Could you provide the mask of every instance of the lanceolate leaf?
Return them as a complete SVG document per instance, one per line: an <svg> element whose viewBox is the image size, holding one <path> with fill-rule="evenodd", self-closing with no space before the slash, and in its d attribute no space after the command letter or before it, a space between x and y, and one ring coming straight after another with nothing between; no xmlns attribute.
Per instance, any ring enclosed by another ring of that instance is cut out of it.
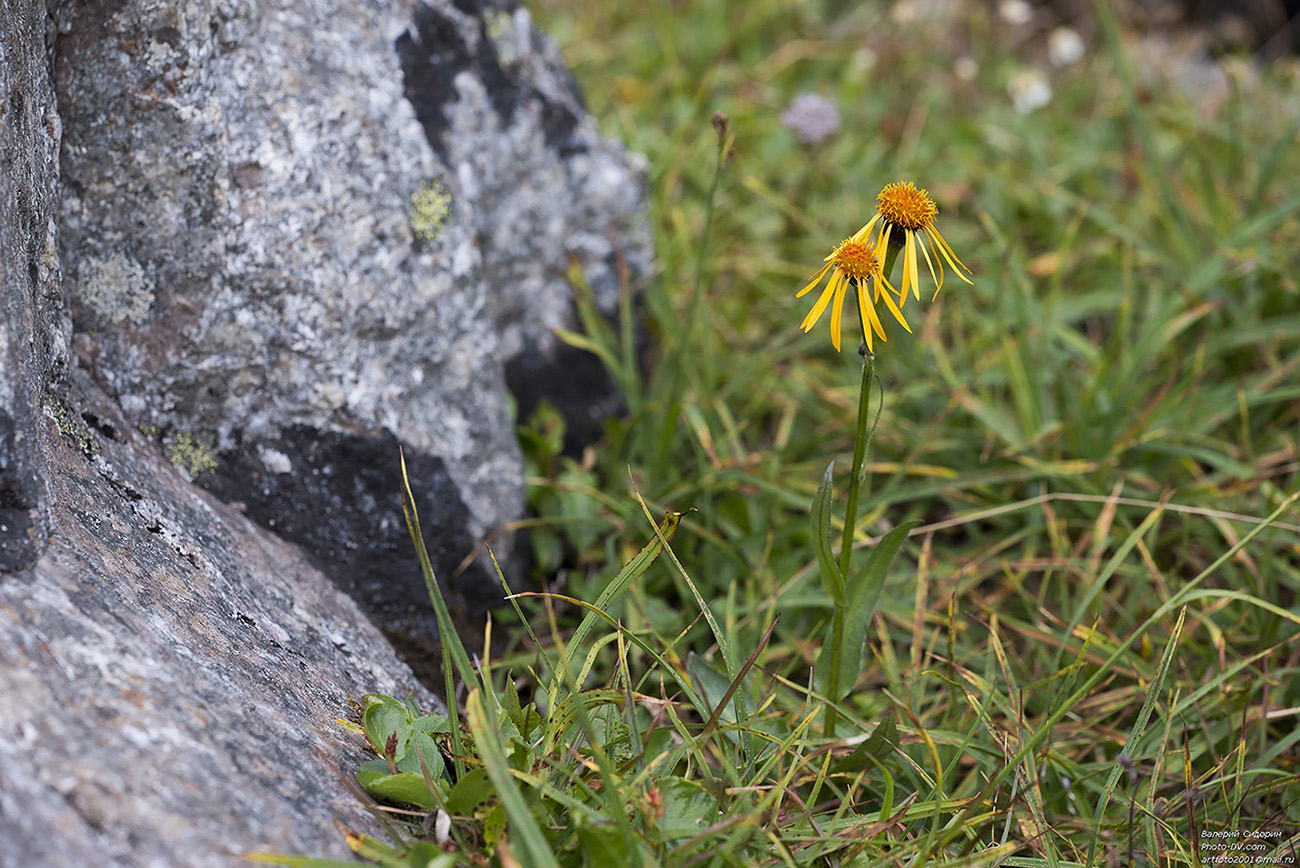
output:
<svg viewBox="0 0 1300 868"><path fill-rule="evenodd" d="M646 572L664 548L664 540L671 540L683 514L675 512L666 512L660 524L661 535L657 535L647 543L635 557L625 565L621 571L600 594L594 604L597 609L605 611L642 575ZM591 612L586 612L569 643L571 653L576 649L580 648L588 633L598 625L599 617Z"/></svg>
<svg viewBox="0 0 1300 868"><path fill-rule="evenodd" d="M844 610L844 620L839 658L838 696L827 696L830 700L838 702L848 694L860 674L867 629L875 610L890 568L903 542L911 530L919 524L919 520L912 520L893 529L882 537L873 550L862 572L855 576L847 589L847 604ZM818 669L828 668L830 659L825 650L819 659ZM818 679L823 686L829 683L829 678Z"/></svg>

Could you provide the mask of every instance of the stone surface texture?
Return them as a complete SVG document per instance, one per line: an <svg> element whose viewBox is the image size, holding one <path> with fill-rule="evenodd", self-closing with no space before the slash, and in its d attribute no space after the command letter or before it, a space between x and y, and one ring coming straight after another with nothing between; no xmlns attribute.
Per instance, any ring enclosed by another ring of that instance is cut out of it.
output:
<svg viewBox="0 0 1300 868"><path fill-rule="evenodd" d="M40 560L27 570L0 575L0 849L0 866L236 866L245 851L301 852L342 857L348 852L335 820L356 828L370 825L342 779L367 757L363 744L335 721L349 714L349 700L374 690L402 696L412 689L427 708L435 703L352 600L305 560L304 554L194 485L133 427L83 372L67 396L80 412L49 419L33 434L49 441L54 534Z"/></svg>
<svg viewBox="0 0 1300 868"><path fill-rule="evenodd" d="M30 566L39 557L50 530L47 460L41 439L33 436L44 399L44 384L60 377L67 366L69 321L63 311L58 243L58 154L61 124L49 71L45 3L19 0L2 5L3 36L0 40L0 222L0 508L0 572Z"/></svg>
<svg viewBox="0 0 1300 868"><path fill-rule="evenodd" d="M397 455L403 449L439 577L471 616L501 593L473 551L478 538L521 515L523 480L506 383L525 407L549 393L582 424L616 400L589 359L572 355L549 331L575 322L565 270L576 259L607 315L621 297L620 268L635 281L650 270L639 158L598 137L556 53L517 5L461 0L420 5L370 0L113 0L0 0L0 278L0 865L239 866L242 852L274 850L340 857L348 852L334 821L367 826L347 782L366 749L337 723L353 698L374 690L436 703L404 660L432 660L428 606L400 513Z"/></svg>
<svg viewBox="0 0 1300 868"><path fill-rule="evenodd" d="M331 546L294 533L296 477L353 475L357 443L391 435L395 448L370 456L396 469L398 443L430 473L412 485L443 505L448 534L465 541L434 565L471 615L501 600L499 585L484 558L462 562L481 538L522 515L523 478L506 387L507 369L524 412L551 391L582 429L617 403L597 364L557 342L550 329L576 321L565 271L572 256L581 264L600 308L611 314L618 303L620 256L635 277L648 273L650 245L643 207L640 159L598 136L556 51L515 4L441 0L427 4L344 0L229 0L96 2L66 0L57 7L56 80L64 127L62 245L67 288L77 327L94 337L94 367L132 420L168 443L211 442L213 464L189 463L195 479L233 502L262 503L256 519L308 548L320 567L361 597L369 612L404 641L417 640L400 621L422 605L423 587L410 569L395 575L356 553L357 532ZM330 485L334 525L374 530L368 503L396 504L395 491L349 486L346 497ZM398 551L407 543L400 522L383 525L377 547ZM283 448L287 438L313 454L308 465ZM497 538L497 553L510 564L509 535Z"/></svg>

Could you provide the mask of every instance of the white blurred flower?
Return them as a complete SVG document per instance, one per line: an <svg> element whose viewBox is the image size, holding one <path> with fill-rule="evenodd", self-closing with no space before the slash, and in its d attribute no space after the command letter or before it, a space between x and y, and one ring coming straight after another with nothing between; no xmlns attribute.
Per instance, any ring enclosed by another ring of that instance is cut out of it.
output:
<svg viewBox="0 0 1300 868"><path fill-rule="evenodd" d="M870 82L871 74L877 63L877 55L870 47L862 46L853 52L845 68L842 80L844 84L861 86Z"/></svg>
<svg viewBox="0 0 1300 868"><path fill-rule="evenodd" d="M1057 67L1067 66L1078 61L1083 57L1085 49L1084 43L1078 32L1071 28L1062 26L1053 30L1049 36L1048 45L1048 56L1051 63Z"/></svg>
<svg viewBox="0 0 1300 868"><path fill-rule="evenodd" d="M978 74L979 68L978 62L972 57L968 55L964 55L956 59L953 66L953 72L959 80L966 82L972 82Z"/></svg>
<svg viewBox="0 0 1300 868"><path fill-rule="evenodd" d="M953 21L964 6L959 0L898 0L889 7L889 14L892 22L898 24L911 24L945 22Z"/></svg>
<svg viewBox="0 0 1300 868"><path fill-rule="evenodd" d="M1012 74L1006 86L1016 111L1022 114L1029 113L1050 103L1052 96L1052 91L1045 75L1037 69L1028 68L1019 70Z"/></svg>
<svg viewBox="0 0 1300 868"><path fill-rule="evenodd" d="M840 115L835 103L817 94L805 93L795 97L781 116L781 123L797 135L802 142L811 145L819 143L840 130Z"/></svg>
<svg viewBox="0 0 1300 868"><path fill-rule="evenodd" d="M1032 19L1032 8L1026 0L1004 0L999 6L999 15L1006 22L1013 25L1021 25L1026 24Z"/></svg>

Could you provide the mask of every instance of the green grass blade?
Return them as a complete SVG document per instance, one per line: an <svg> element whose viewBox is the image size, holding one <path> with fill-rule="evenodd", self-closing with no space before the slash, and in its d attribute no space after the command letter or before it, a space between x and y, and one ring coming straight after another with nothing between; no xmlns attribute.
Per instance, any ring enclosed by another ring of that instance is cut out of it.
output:
<svg viewBox="0 0 1300 868"><path fill-rule="evenodd" d="M1141 737L1144 733L1152 711L1157 701L1175 654L1186 616L1186 605L1181 610L1161 658L1141 709L1125 741L1125 752L1131 761L1137 761L1136 748ZM1094 813L1100 824L1105 816L1105 812L1121 777L1125 772L1123 766L1117 762L1106 782ZM1093 840L1086 862L1092 865L1098 842L1102 840L1101 828Z"/></svg>
<svg viewBox="0 0 1300 868"><path fill-rule="evenodd" d="M541 830L515 779L499 738L494 712L483 700L483 695L478 688L473 688L466 699L466 712L477 751L501 801L508 820L512 845L518 848L524 864L541 868L558 867L552 847Z"/></svg>
<svg viewBox="0 0 1300 868"><path fill-rule="evenodd" d="M834 461L831 461L823 475L813 502L811 514L812 532L822 583L833 602L841 602L845 598L844 581L834 557L831 546L831 518L832 484Z"/></svg>
<svg viewBox="0 0 1300 868"><path fill-rule="evenodd" d="M439 641L443 655L443 666L446 680L444 697L450 723L450 732L455 758L456 774L458 778L466 772L462 758L465 754L455 699L454 673L459 675L463 683L468 686L475 683L475 672L436 579L422 534L403 453L399 452L403 486L402 501L407 528L416 550L427 592L434 610L439 631Z"/></svg>
<svg viewBox="0 0 1300 868"><path fill-rule="evenodd" d="M666 512L657 529L655 536L622 569L600 594L594 604L594 609L605 612L644 574L663 551L679 525L683 513ZM565 660L566 666L571 660L571 655L579 648L600 619L593 611L588 611L569 641L569 649L566 653Z"/></svg>

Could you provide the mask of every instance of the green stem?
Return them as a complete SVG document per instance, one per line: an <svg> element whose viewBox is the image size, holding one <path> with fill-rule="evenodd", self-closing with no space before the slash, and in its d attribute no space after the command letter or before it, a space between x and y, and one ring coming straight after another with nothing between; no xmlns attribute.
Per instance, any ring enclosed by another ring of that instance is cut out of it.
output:
<svg viewBox="0 0 1300 868"><path fill-rule="evenodd" d="M859 497L863 479L867 447L871 434L869 420L870 388L874 373L874 354L866 352L864 356L850 485L840 553L839 569L842 579L841 586L843 591L840 599L834 601L834 612L832 621L831 654L828 693L832 703L841 699L839 681L845 616L847 611L849 579ZM826 709L825 734L829 737L835 737L837 715L833 704Z"/></svg>
<svg viewBox="0 0 1300 868"><path fill-rule="evenodd" d="M859 497L864 476L865 459L871 434L869 419L870 389L874 373L874 353L867 352L864 357L857 418L853 461L840 555L840 571L847 588L849 581L851 560Z"/></svg>
<svg viewBox="0 0 1300 868"><path fill-rule="evenodd" d="M850 572L860 496L865 476L865 460L872 433L869 411L871 384L874 378L875 355L862 345L863 361L853 459L840 554L839 567L843 592L840 599L835 600L832 624L830 672L828 683L828 695L832 704L826 707L824 731L827 737L834 737L837 720L834 704L841 700L839 679L844 627L848 604L848 590L852 585ZM883 266L884 277L889 278L902 244L891 238ZM868 327L865 311L858 310L864 336Z"/></svg>

